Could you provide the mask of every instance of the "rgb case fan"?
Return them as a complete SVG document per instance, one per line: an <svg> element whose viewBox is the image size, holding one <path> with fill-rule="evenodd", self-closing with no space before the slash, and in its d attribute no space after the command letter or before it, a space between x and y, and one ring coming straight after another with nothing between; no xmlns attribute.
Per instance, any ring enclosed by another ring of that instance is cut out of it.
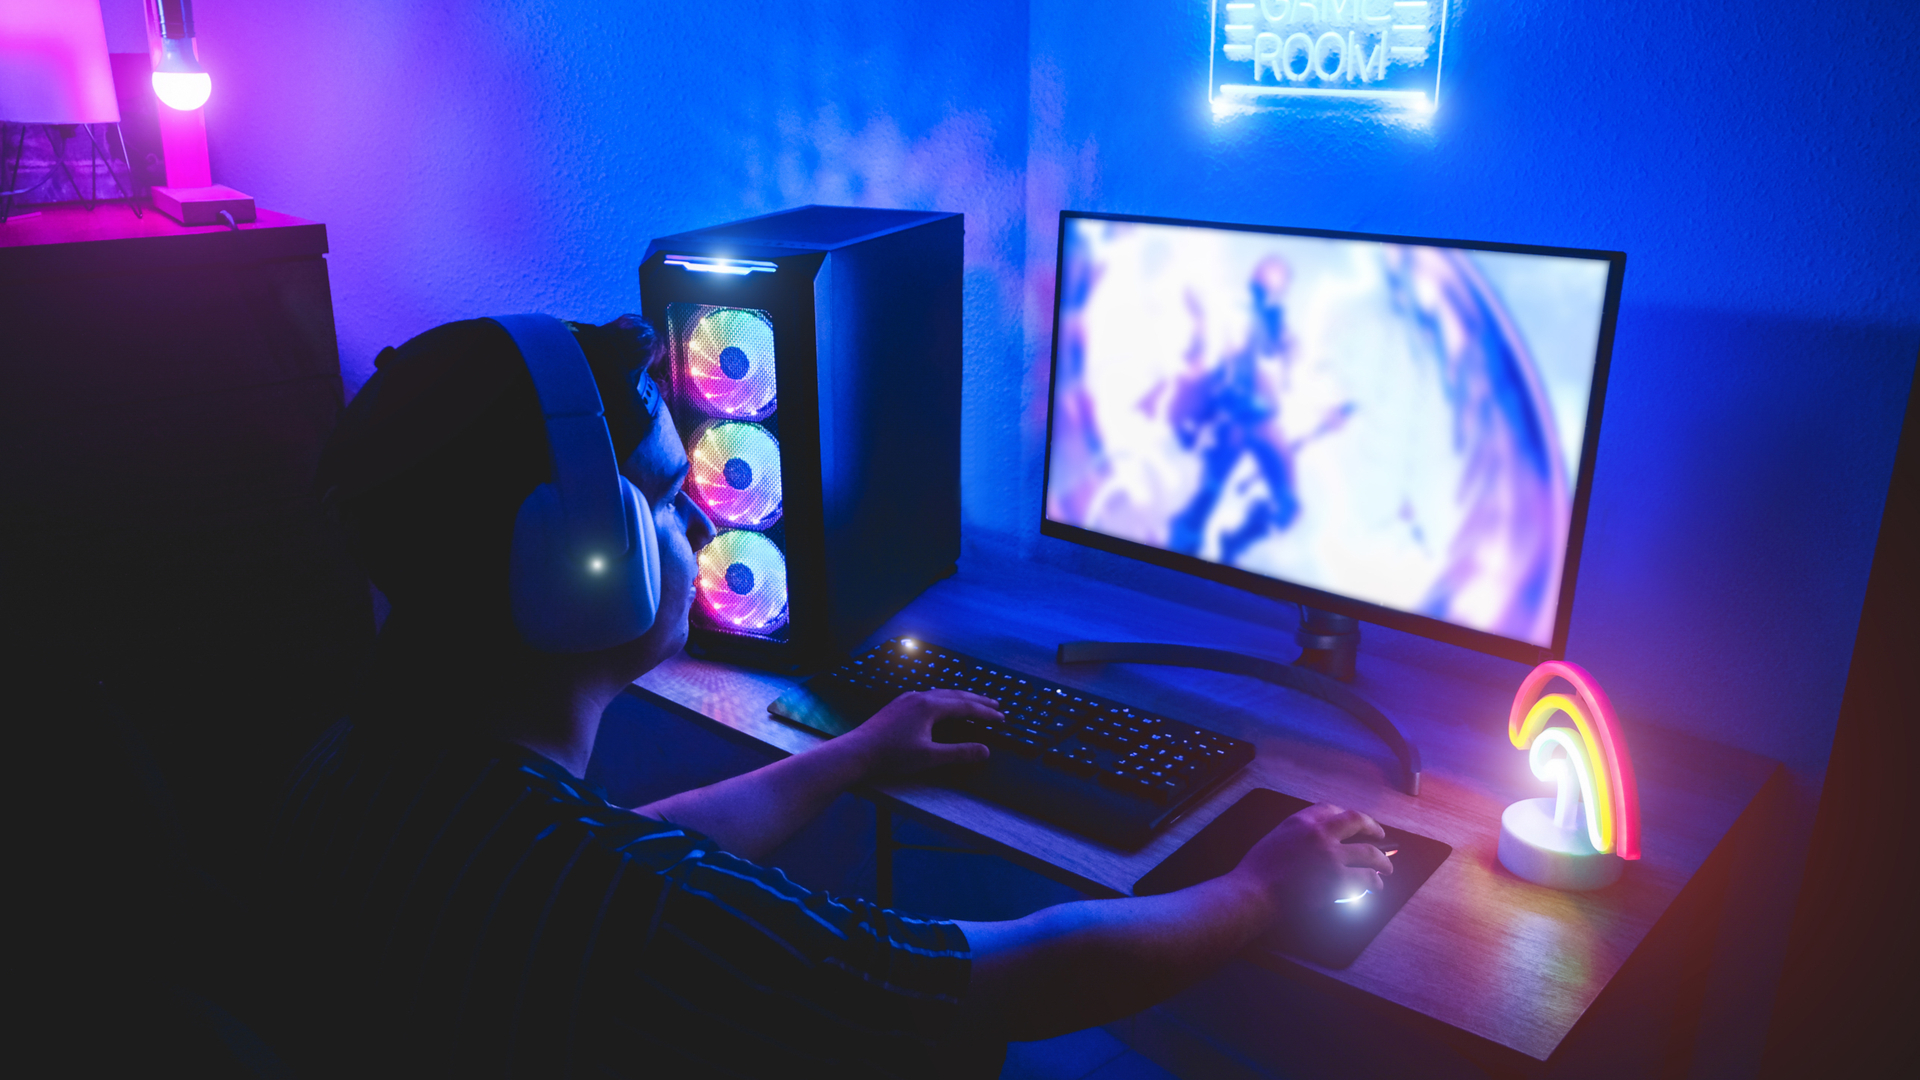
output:
<svg viewBox="0 0 1920 1080"><path fill-rule="evenodd" d="M700 553L689 652L784 671L808 670L855 646L933 581L952 572L959 549L959 406L961 353L962 217L956 214L812 206L654 240L639 270L643 314L668 338L662 383L691 464L686 489L715 522L717 537Z"/></svg>
<svg viewBox="0 0 1920 1080"><path fill-rule="evenodd" d="M766 427L736 421L703 422L686 440L690 464L687 488L717 526L765 531L779 518L782 508L782 478L778 444Z"/></svg>

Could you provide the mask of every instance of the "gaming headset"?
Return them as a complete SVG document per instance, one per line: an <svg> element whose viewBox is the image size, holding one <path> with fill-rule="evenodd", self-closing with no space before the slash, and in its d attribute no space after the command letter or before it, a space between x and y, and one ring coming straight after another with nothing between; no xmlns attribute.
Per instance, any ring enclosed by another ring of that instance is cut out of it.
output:
<svg viewBox="0 0 1920 1080"><path fill-rule="evenodd" d="M545 653L581 653L607 648L637 638L653 624L659 606L661 585L658 543L646 498L620 472L598 387L584 352L564 323L548 315L526 314L492 318L511 336L532 376L539 400L552 459L552 479L529 494L517 511L510 555L510 596L513 623L526 644ZM643 372L637 388L643 405L650 413L659 406L659 393Z"/></svg>

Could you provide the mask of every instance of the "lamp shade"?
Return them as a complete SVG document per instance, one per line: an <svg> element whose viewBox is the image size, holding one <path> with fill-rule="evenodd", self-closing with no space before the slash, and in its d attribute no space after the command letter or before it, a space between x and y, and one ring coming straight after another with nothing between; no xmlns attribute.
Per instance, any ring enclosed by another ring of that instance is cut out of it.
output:
<svg viewBox="0 0 1920 1080"><path fill-rule="evenodd" d="M119 122L119 117L103 20L98 0L0 0L0 120L24 123L82 124Z"/></svg>

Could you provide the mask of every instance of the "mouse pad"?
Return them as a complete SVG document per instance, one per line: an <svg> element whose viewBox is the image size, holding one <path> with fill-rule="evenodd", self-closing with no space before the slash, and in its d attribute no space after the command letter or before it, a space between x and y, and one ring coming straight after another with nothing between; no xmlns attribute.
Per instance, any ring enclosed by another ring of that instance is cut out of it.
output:
<svg viewBox="0 0 1920 1080"><path fill-rule="evenodd" d="M1334 969L1349 966L1413 894L1452 853L1450 845L1383 824L1389 848L1398 844L1398 853L1390 856L1395 872L1385 876L1384 892L1368 894L1357 902L1341 904L1330 899L1323 910L1287 918L1278 939L1282 951ZM1267 789L1252 790L1137 882L1133 890L1136 897L1166 893L1223 875L1234 868L1251 846L1289 816L1310 805L1308 801Z"/></svg>
<svg viewBox="0 0 1920 1080"><path fill-rule="evenodd" d="M876 710L872 702L856 700L850 689L816 678L793 686L767 707L771 715L831 737L844 734L856 727Z"/></svg>

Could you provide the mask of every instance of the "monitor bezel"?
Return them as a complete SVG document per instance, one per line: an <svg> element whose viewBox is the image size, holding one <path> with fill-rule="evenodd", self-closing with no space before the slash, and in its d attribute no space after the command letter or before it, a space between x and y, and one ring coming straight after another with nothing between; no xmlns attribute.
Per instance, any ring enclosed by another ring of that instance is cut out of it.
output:
<svg viewBox="0 0 1920 1080"><path fill-rule="evenodd" d="M1041 534L1217 581L1257 594L1293 602L1521 662L1532 663L1565 657L1578 569L1582 550L1623 279L1625 254L1616 251L1368 233L1068 210L1059 213L1040 515ZM1307 237L1604 260L1609 267L1585 427L1568 526L1568 537L1552 640L1545 646L1366 601L1051 520L1047 512L1057 388L1064 251L1069 222L1075 220L1152 224Z"/></svg>

